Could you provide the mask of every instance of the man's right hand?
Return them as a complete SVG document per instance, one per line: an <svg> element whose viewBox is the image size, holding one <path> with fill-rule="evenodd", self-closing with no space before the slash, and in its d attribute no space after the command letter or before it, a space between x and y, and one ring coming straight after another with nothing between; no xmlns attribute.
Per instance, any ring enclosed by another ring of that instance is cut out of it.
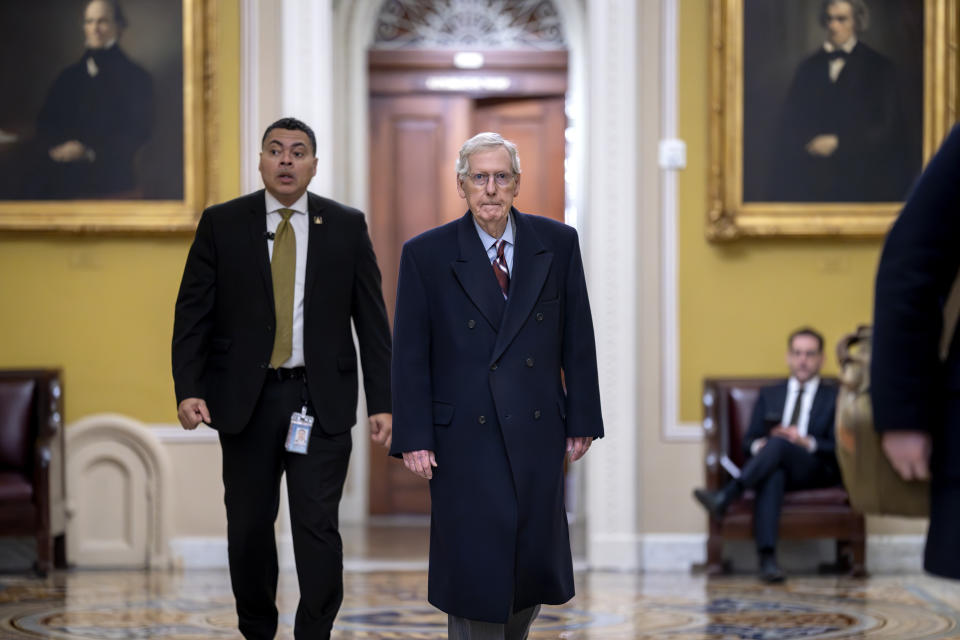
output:
<svg viewBox="0 0 960 640"><path fill-rule="evenodd" d="M820 134L811 139L807 144L805 148L807 152L811 155L822 157L829 157L837 150L839 141L837 135L833 134Z"/></svg>
<svg viewBox="0 0 960 640"><path fill-rule="evenodd" d="M885 454L898 474L905 480L928 480L930 475L929 464L931 449L931 437L928 433L917 431L887 431L882 434L881 444Z"/></svg>
<svg viewBox="0 0 960 640"><path fill-rule="evenodd" d="M402 453L404 464L411 471L417 475L427 479L432 479L433 474L432 468L438 466L436 461L434 452L429 450L417 450L419 451L405 452Z"/></svg>
<svg viewBox="0 0 960 640"><path fill-rule="evenodd" d="M178 405L178 419L184 429L189 430L193 430L202 422L209 425L211 421L209 411L204 400L199 398L186 398Z"/></svg>

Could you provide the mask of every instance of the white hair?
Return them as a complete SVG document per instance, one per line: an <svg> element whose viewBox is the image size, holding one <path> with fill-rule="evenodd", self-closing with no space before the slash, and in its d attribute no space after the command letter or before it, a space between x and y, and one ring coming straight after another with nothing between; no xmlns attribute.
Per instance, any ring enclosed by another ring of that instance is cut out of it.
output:
<svg viewBox="0 0 960 640"><path fill-rule="evenodd" d="M512 172L518 176L521 172L518 151L516 145L512 142L503 138L500 134L493 132L484 132L476 135L465 142L461 147L456 165L456 172L460 177L470 174L469 157L480 151L502 147L506 149L510 155Z"/></svg>

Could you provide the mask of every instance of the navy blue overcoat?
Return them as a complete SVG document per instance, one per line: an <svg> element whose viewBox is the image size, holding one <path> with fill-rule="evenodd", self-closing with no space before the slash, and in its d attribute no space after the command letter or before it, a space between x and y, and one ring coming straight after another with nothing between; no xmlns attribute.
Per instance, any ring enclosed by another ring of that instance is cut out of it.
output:
<svg viewBox="0 0 960 640"><path fill-rule="evenodd" d="M564 502L564 463L566 437L603 436L594 335L577 233L566 224L512 210L516 233L509 299L505 302L469 212L460 219L419 235L403 245L394 325L393 376L393 455L419 450L434 450L438 466L430 483L432 506L428 600L447 613L475 620L505 623L510 612L539 604L561 604L574 596L572 564Z"/></svg>

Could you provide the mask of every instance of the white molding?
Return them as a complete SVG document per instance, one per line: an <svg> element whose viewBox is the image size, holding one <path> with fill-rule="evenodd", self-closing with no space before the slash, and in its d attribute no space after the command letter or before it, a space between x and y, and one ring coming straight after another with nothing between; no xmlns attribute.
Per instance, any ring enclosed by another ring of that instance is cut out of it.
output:
<svg viewBox="0 0 960 640"><path fill-rule="evenodd" d="M662 334L662 437L668 441L701 441L703 433L700 424L695 422L680 422L679 417L679 349L678 250L678 191L676 170L661 170L662 286L661 290ZM662 74L661 78L662 106L662 121L661 138L666 139L677 138L677 105L678 83L677 55L678 49L678 0L662 0Z"/></svg>
<svg viewBox="0 0 960 640"><path fill-rule="evenodd" d="M259 137L257 133L260 126L259 91L260 63L260 39L259 0L241 0L240 16L241 32L241 40L240 53L241 57L240 102L240 152L242 189L245 194L260 187L260 178L258 167Z"/></svg>
<svg viewBox="0 0 960 640"><path fill-rule="evenodd" d="M170 444L202 444L219 443L219 439L217 431L209 427L202 426L190 431L184 429L178 424L167 424L158 423L146 425L159 442L165 445Z"/></svg>
<svg viewBox="0 0 960 640"><path fill-rule="evenodd" d="M65 430L67 458L66 481L72 490L68 495L67 552L78 567L120 566L126 559L115 559L103 553L103 542L112 543L112 539L98 539L96 535L104 533L94 530L80 530L83 525L75 516L79 509L86 509L98 499L98 495L77 495L78 488L89 486L84 477L92 461L108 460L120 467L127 484L121 489L129 494L129 502L111 506L130 519L126 522L128 540L139 541L137 534L142 531L146 548L132 550L141 553L148 569L165 569L170 567L169 544L173 522L173 507L174 495L171 465L165 449L152 431L139 421L118 413L102 413L86 416L69 424ZM130 455L117 455L118 450ZM131 459L138 461L131 465Z"/></svg>
<svg viewBox="0 0 960 640"><path fill-rule="evenodd" d="M613 571L640 571L643 567L643 535L635 533L594 533L588 534L587 547L587 565L590 570Z"/></svg>
<svg viewBox="0 0 960 640"><path fill-rule="evenodd" d="M317 140L316 154L318 159L317 172L310 185L311 191L321 194L332 194L333 182L332 172L334 152L333 140L333 66L332 55L333 21L331 0L282 0L280 49L281 53L282 96L281 107L284 115L301 119L313 129Z"/></svg>
<svg viewBox="0 0 960 640"><path fill-rule="evenodd" d="M638 323L636 287L625 296L624 279L629 283L637 279L638 203L638 70L637 5L632 2L592 2L587 5L589 55L589 129L587 201L584 260L596 331L601 397L606 438L586 456L588 561L591 566L633 569L640 565L636 547L639 507L636 490L640 473L639 464L637 414L638 366Z"/></svg>
<svg viewBox="0 0 960 640"><path fill-rule="evenodd" d="M671 534L648 534L641 536L639 543L642 547L639 554L642 558L643 570L649 572L683 572L690 571L693 566L704 562L706 557L705 545L707 537L703 534L690 534L675 533Z"/></svg>
<svg viewBox="0 0 960 640"><path fill-rule="evenodd" d="M925 540L925 536L917 534L911 535L876 535L868 536L867 545L867 572L876 574L885 573L898 574L908 572L921 572Z"/></svg>

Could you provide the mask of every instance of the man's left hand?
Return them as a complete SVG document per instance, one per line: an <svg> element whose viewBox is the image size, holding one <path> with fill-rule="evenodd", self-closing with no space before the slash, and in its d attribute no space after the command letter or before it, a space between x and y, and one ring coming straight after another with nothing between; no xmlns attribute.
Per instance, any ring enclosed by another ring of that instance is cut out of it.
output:
<svg viewBox="0 0 960 640"><path fill-rule="evenodd" d="M380 413L369 416L370 430L371 439L375 442L389 449L392 441L392 414L388 413Z"/></svg>
<svg viewBox="0 0 960 640"><path fill-rule="evenodd" d="M566 450L570 457L570 461L573 462L583 457L591 445L593 438L591 437L572 437L566 439Z"/></svg>
<svg viewBox="0 0 960 640"><path fill-rule="evenodd" d="M49 152L50 158L57 162L75 162L84 159L87 153L86 147L80 142L76 140L72 140L63 143L52 148Z"/></svg>

